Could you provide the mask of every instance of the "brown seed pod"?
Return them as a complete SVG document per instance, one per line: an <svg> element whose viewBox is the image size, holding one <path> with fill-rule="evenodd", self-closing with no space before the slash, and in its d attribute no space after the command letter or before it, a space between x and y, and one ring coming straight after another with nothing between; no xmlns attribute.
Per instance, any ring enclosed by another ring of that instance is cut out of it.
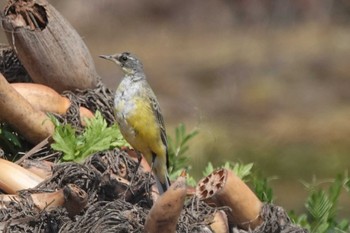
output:
<svg viewBox="0 0 350 233"><path fill-rule="evenodd" d="M240 178L230 171L226 169L220 169L215 171L208 176L200 180L196 188L196 195L202 200L213 206L227 206L231 208L231 211L226 211L229 223L232 227L234 225L246 230L253 229L261 224L262 220L260 216L260 212L262 204L256 196L244 182Z"/></svg>
<svg viewBox="0 0 350 233"><path fill-rule="evenodd" d="M146 219L144 231L146 233L159 233L163 232L174 233L176 230L177 223L181 212L182 211L186 195L186 175L183 171L183 174L173 183L171 185L168 190L159 197L152 207Z"/></svg>
<svg viewBox="0 0 350 233"><path fill-rule="evenodd" d="M36 144L53 134L54 130L54 126L53 124L46 114L33 108L33 106L12 87L0 73L0 110L0 119L8 123L15 128L29 141Z"/></svg>
<svg viewBox="0 0 350 233"><path fill-rule="evenodd" d="M63 206L67 209L68 212L70 217L72 217L80 213L85 207L88 201L88 194L83 190L76 185L74 184L67 184L63 189L64 198L64 202Z"/></svg>
<svg viewBox="0 0 350 233"><path fill-rule="evenodd" d="M6 35L10 44L16 52L19 59L31 77L34 81L51 87L60 93L65 90L86 89L95 87L99 78L96 72L93 60L88 49L83 41L76 31L61 15L56 9L45 0L16 0L14 1L9 1L4 10L2 22Z"/></svg>
<svg viewBox="0 0 350 233"><path fill-rule="evenodd" d="M4 191L9 194L15 194L19 191L25 189L33 188L43 181L44 179L37 175L16 164L6 160L2 159L0 159L0 168L1 166L0 175L0 189Z"/></svg>
<svg viewBox="0 0 350 233"><path fill-rule="evenodd" d="M44 85L32 83L12 83L11 86L18 92L37 110L44 112L50 112L59 114L64 115L67 111L71 104L70 100L66 97L60 95L56 91L49 87ZM85 123L84 118L93 118L94 114L89 110L83 107L79 107L81 121L84 126Z"/></svg>
<svg viewBox="0 0 350 233"><path fill-rule="evenodd" d="M46 179L52 176L52 171L53 163L48 161L42 160L34 160L24 159L22 163L20 165L27 170L35 174L44 179Z"/></svg>
<svg viewBox="0 0 350 233"><path fill-rule="evenodd" d="M35 207L41 211L45 209L46 210L50 210L54 209L58 207L65 207L68 211L70 218L80 213L82 209L86 206L88 197L87 193L74 184L68 184L62 189L60 189L54 192L47 192L35 193L31 194L26 198L30 198L33 203ZM3 194L5 195L0 195L0 208L7 208L7 206L11 206L11 202L15 202L19 203L27 201L18 195L7 195Z"/></svg>
<svg viewBox="0 0 350 233"><path fill-rule="evenodd" d="M212 224L210 224L210 228L216 233L229 233L229 229L227 217L226 213L222 210L218 210L214 215L214 219Z"/></svg>

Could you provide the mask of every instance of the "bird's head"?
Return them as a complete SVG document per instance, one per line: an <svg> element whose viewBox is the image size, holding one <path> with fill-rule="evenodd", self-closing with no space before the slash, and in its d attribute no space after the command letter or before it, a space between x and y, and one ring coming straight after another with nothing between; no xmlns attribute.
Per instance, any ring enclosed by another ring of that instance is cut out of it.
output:
<svg viewBox="0 0 350 233"><path fill-rule="evenodd" d="M123 52L123 53L111 55L100 55L99 57L112 61L121 66L121 67L126 74L134 74L138 72L143 72L143 66L139 59L135 56L131 54L128 52Z"/></svg>

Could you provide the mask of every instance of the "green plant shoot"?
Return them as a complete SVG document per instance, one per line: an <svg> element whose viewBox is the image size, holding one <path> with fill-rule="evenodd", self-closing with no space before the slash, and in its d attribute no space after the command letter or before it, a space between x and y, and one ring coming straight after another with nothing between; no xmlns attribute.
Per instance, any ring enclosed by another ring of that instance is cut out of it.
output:
<svg viewBox="0 0 350 233"><path fill-rule="evenodd" d="M188 143L192 139L198 134L198 130L193 130L187 134L186 130L185 125L181 123L176 127L175 132L175 139L168 136L168 150L169 162L170 166L169 169L169 173L170 179L176 179L183 169L190 170L189 161L187 154L189 147ZM195 183L194 179L192 177L188 177L188 184Z"/></svg>
<svg viewBox="0 0 350 233"><path fill-rule="evenodd" d="M118 147L124 146L128 146L128 144L123 137L117 125L115 124L109 127L108 128L107 123L102 116L100 112L97 111L94 118L88 119L86 121L86 126L84 130L81 134L77 134L76 130L69 124L64 125L59 123L58 120L51 117L55 126L55 131L53 135L54 143L51 144L51 148L55 150L63 153L62 161L70 161L81 162L85 160L88 156L94 153Z"/></svg>

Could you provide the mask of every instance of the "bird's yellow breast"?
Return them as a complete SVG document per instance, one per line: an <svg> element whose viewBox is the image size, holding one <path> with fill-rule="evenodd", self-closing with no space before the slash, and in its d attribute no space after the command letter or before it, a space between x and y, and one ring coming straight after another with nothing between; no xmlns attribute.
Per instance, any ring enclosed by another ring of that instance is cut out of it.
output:
<svg viewBox="0 0 350 233"><path fill-rule="evenodd" d="M165 156L165 148L161 140L160 131L160 127L156 120L155 116L148 98L136 97L135 96L128 101L120 101L116 107L117 114L117 119L121 129L121 131L126 140L137 150L143 153L149 163L151 163L151 151L161 156Z"/></svg>

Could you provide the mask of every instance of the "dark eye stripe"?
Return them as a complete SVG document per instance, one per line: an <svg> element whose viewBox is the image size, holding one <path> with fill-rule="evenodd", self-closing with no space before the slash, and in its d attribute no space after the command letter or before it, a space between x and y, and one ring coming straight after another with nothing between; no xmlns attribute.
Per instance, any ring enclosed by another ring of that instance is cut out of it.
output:
<svg viewBox="0 0 350 233"><path fill-rule="evenodd" d="M122 62L123 61L127 61L128 59L128 58L124 53L121 57Z"/></svg>

